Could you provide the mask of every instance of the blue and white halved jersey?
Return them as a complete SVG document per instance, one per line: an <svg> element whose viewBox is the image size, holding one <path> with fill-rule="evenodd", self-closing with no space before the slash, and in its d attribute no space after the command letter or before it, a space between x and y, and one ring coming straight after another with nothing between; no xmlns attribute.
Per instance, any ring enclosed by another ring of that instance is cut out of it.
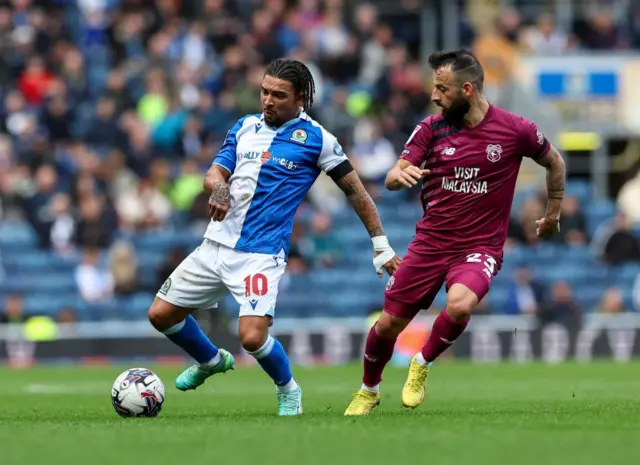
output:
<svg viewBox="0 0 640 465"><path fill-rule="evenodd" d="M205 238L241 251L288 256L290 238L297 209L322 170L328 172L347 159L336 138L305 113L301 112L298 117L277 128L271 128L264 121L264 115L249 115L241 118L229 132L221 149L212 162L230 171L230 208L223 222L211 221L205 234Z"/></svg>

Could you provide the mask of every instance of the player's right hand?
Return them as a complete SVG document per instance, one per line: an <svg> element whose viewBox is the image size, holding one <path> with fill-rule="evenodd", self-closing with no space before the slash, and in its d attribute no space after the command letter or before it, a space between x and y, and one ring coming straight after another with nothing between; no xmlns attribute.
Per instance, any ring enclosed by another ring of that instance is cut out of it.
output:
<svg viewBox="0 0 640 465"><path fill-rule="evenodd" d="M396 169L394 175L395 173L395 182L405 187L410 188L414 186L423 178L427 176L430 172L430 170L422 169L414 165L410 165L403 169Z"/></svg>
<svg viewBox="0 0 640 465"><path fill-rule="evenodd" d="M230 198L229 185L226 183L221 181L214 184L208 203L209 205L210 216L213 221L223 221L230 207Z"/></svg>
<svg viewBox="0 0 640 465"><path fill-rule="evenodd" d="M560 222L559 218L550 218L545 216L545 217L535 222L537 226L536 233L538 237L543 238L548 238L560 232Z"/></svg>

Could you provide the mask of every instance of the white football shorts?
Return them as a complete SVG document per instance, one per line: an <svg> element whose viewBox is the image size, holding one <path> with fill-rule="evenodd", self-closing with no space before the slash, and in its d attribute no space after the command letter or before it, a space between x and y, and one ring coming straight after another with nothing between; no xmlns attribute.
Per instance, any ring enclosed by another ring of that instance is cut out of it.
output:
<svg viewBox="0 0 640 465"><path fill-rule="evenodd" d="M230 292L240 306L239 316L274 316L279 282L284 273L286 266L283 250L279 255L246 252L233 249L205 238L203 243L197 248L176 268L157 293L157 297L174 305L187 308L206 309L217 307L217 303Z"/></svg>

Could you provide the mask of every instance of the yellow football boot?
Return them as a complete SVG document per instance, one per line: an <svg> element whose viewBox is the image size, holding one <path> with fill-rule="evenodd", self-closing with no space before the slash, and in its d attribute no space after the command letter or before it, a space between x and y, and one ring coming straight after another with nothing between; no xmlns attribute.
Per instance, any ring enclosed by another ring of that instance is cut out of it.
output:
<svg viewBox="0 0 640 465"><path fill-rule="evenodd" d="M408 377L403 387L402 394L402 403L405 408L416 408L423 402L425 395L427 379L429 371L429 366L422 365L416 361L416 356L414 356L411 361Z"/></svg>
<svg viewBox="0 0 640 465"><path fill-rule="evenodd" d="M380 394L361 389L353 395L353 399L345 412L344 416L361 416L368 415L380 402Z"/></svg>

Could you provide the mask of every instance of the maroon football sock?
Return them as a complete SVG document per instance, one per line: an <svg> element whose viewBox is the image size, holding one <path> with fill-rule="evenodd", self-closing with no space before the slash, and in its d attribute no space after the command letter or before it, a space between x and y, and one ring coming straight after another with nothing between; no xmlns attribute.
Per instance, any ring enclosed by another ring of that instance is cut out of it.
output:
<svg viewBox="0 0 640 465"><path fill-rule="evenodd" d="M364 368L363 383L367 386L372 387L376 386L381 382L383 370L392 357L394 351L395 339L385 339L376 333L376 325L374 325L369 332L366 343L364 359Z"/></svg>
<svg viewBox="0 0 640 465"><path fill-rule="evenodd" d="M437 317L433 325L427 342L423 347L421 351L424 358L427 362L432 362L452 344L464 331L469 321L469 318L460 322L454 322L446 312L446 307Z"/></svg>

